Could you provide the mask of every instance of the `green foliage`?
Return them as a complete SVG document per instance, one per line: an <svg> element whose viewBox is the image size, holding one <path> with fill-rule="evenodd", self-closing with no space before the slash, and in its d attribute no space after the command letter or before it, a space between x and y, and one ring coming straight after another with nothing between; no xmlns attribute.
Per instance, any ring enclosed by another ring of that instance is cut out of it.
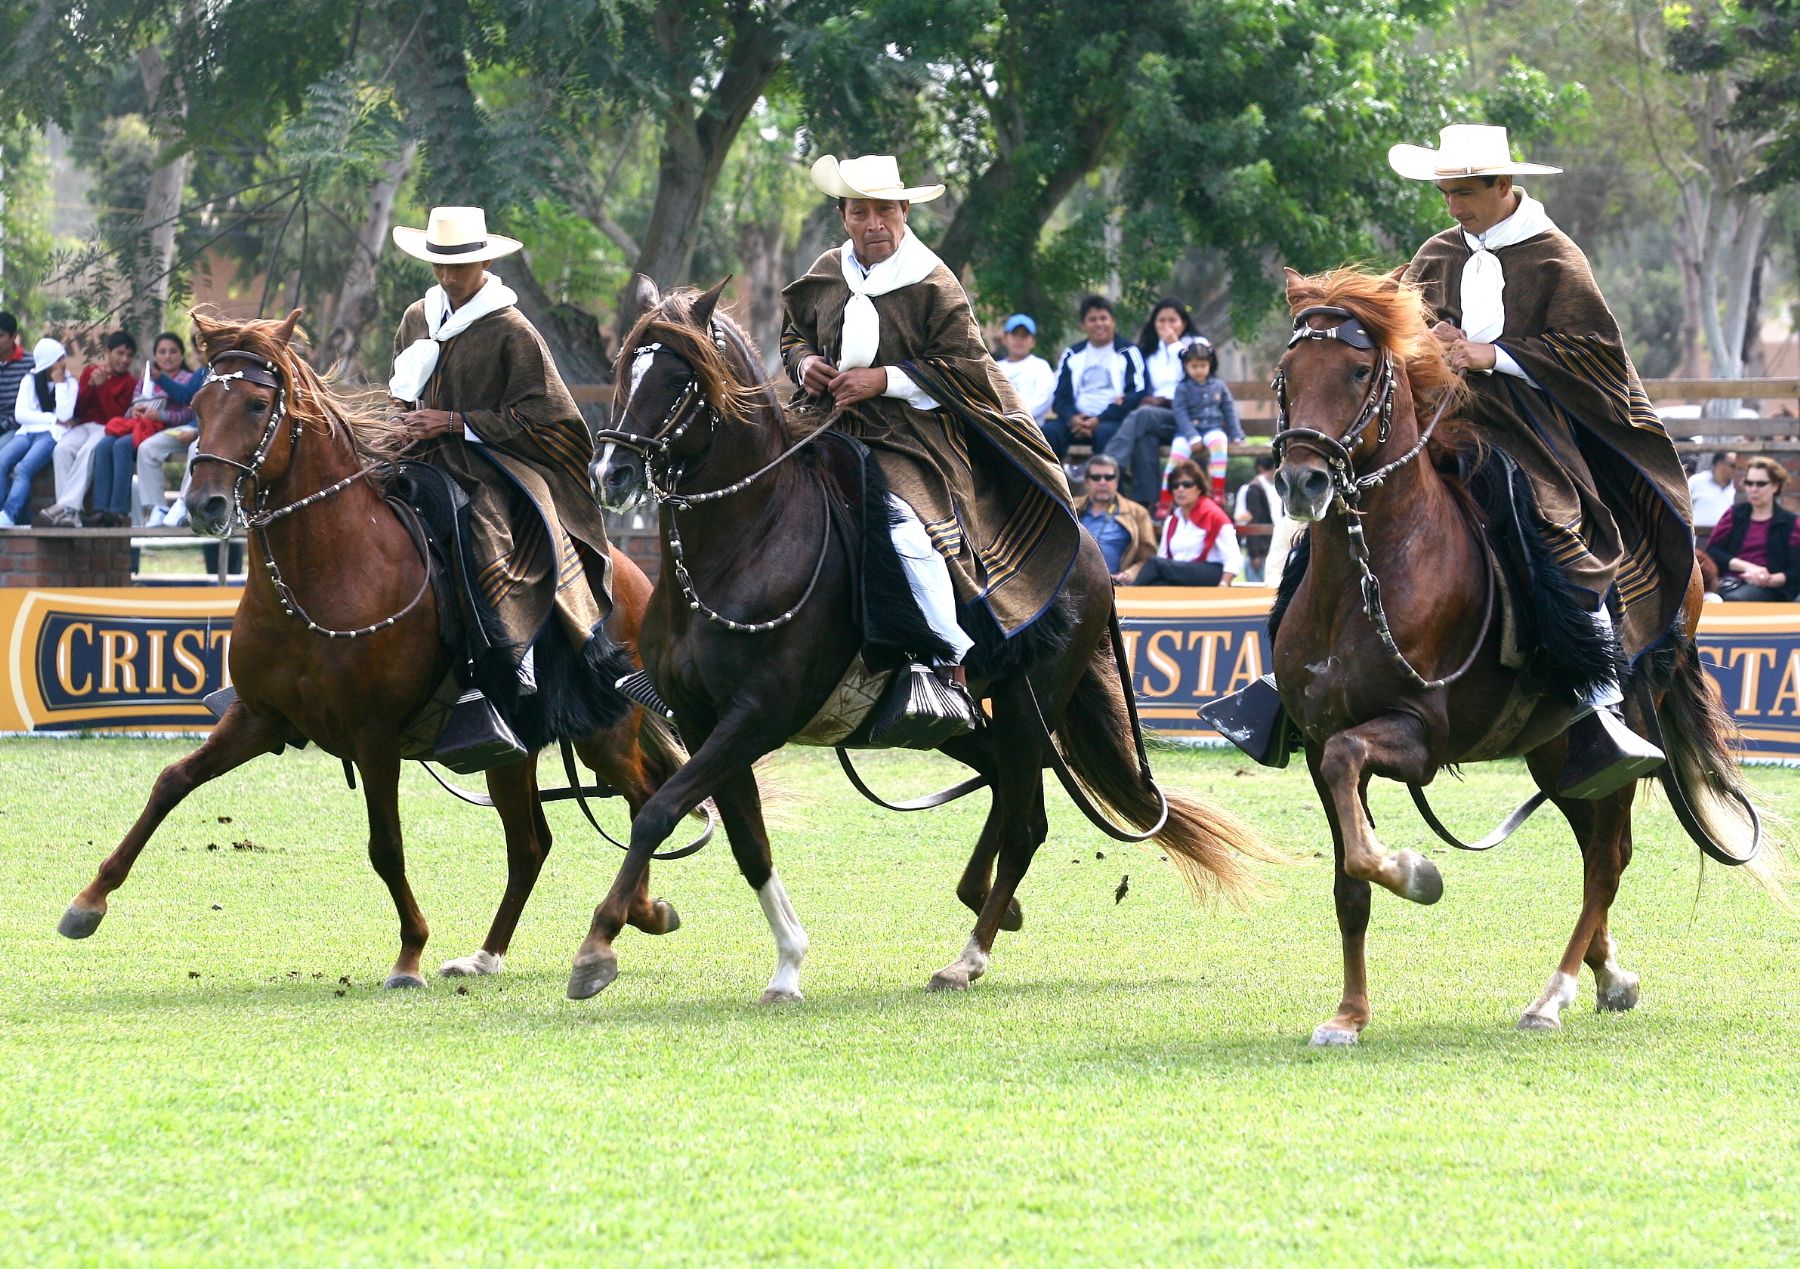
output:
<svg viewBox="0 0 1800 1269"><path fill-rule="evenodd" d="M4 248L4 271L0 275L0 307L13 312L27 329L39 328L50 303L41 289L52 268L55 246L50 228L52 196L48 157L40 130L16 118L0 126L0 160L4 165L5 208L0 217L0 242Z"/></svg>
<svg viewBox="0 0 1800 1269"><path fill-rule="evenodd" d="M1731 124L1742 131L1768 135L1769 141L1760 154L1760 166L1752 181L1758 190L1772 191L1800 182L1800 7L1788 0L1735 0L1731 3L1683 6L1679 12L1671 5L1670 58L1678 70L1731 69L1737 90L1731 116Z"/></svg>

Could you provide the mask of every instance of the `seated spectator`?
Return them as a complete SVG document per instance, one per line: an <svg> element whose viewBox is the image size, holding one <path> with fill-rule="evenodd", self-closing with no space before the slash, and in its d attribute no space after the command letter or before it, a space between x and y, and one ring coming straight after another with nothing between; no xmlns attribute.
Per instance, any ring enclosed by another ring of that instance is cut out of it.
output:
<svg viewBox="0 0 1800 1269"><path fill-rule="evenodd" d="M1737 498L1735 479L1739 459L1734 452L1722 451L1712 454L1709 465L1691 477L1688 482L1693 512L1692 524L1696 530L1710 529L1728 516Z"/></svg>
<svg viewBox="0 0 1800 1269"><path fill-rule="evenodd" d="M0 527L15 527L25 512L34 478L51 459L54 447L75 413L78 386L69 375L65 348L55 340L46 338L39 341L32 354L31 371L20 384L12 408L19 427L0 447L0 485L9 482L0 515Z"/></svg>
<svg viewBox="0 0 1800 1269"><path fill-rule="evenodd" d="M1061 458L1074 441L1087 441L1095 452L1104 451L1126 416L1135 408L1145 391L1143 363L1138 348L1118 336L1112 304L1100 295L1090 295L1081 302L1079 317L1087 338L1068 347L1059 363L1052 418L1046 420L1043 431L1056 454Z"/></svg>
<svg viewBox="0 0 1800 1269"><path fill-rule="evenodd" d="M1024 313L1016 313L1006 319L1003 329L1003 340L1006 356L997 364L1020 396L1023 405L1040 427L1044 426L1056 386L1056 373L1043 358L1033 355L1036 341L1036 325L1034 319Z"/></svg>
<svg viewBox="0 0 1800 1269"><path fill-rule="evenodd" d="M1100 547L1114 585L1128 583L1136 573L1138 566L1154 553L1157 538L1146 507L1118 495L1119 469L1117 462L1108 455L1096 454L1087 463L1085 492L1074 504L1079 521Z"/></svg>
<svg viewBox="0 0 1800 1269"><path fill-rule="evenodd" d="M1238 490L1233 518L1237 527L1270 526L1271 535L1244 536L1242 543L1245 562L1244 576L1247 581L1261 583L1265 581L1265 564L1270 549L1273 527L1277 519L1285 516L1283 505L1274 488L1273 474L1278 465L1272 452L1257 455L1255 462L1256 475Z"/></svg>
<svg viewBox="0 0 1800 1269"><path fill-rule="evenodd" d="M1214 501L1201 494L1202 473L1195 463L1184 460L1176 466L1168 481L1174 509L1165 523L1157 552L1140 566L1132 583L1136 585L1228 586L1241 571L1242 559L1236 534L1228 516Z"/></svg>
<svg viewBox="0 0 1800 1269"><path fill-rule="evenodd" d="M132 479L139 447L167 428L174 419L192 419L192 409L171 404L166 390L156 380L156 376L188 375L184 365L185 347L179 336L170 331L158 334L153 346L153 361L126 416L111 422L95 453L93 468L94 511L83 519L90 526L123 527L133 523Z"/></svg>
<svg viewBox="0 0 1800 1269"><path fill-rule="evenodd" d="M1747 501L1732 507L1728 516L1716 525L1705 553L1719 566L1718 594L1727 602L1793 601L1800 578L1800 536L1796 532L1797 516L1777 503L1788 473L1775 459L1758 456L1747 461L1742 482Z"/></svg>
<svg viewBox="0 0 1800 1269"><path fill-rule="evenodd" d="M1139 336L1138 347L1145 366L1146 392L1105 447L1107 452L1123 464L1128 477L1127 490L1134 499L1147 504L1155 502L1164 468L1159 456L1160 447L1172 441L1177 432L1171 407L1175 391L1184 374L1179 355L1198 338L1188 310L1173 298L1158 301Z"/></svg>
<svg viewBox="0 0 1800 1269"><path fill-rule="evenodd" d="M33 360L19 342L17 319L11 312L0 311L0 439L17 427L14 410L21 382L32 372Z"/></svg>
<svg viewBox="0 0 1800 1269"><path fill-rule="evenodd" d="M85 368L80 375L74 423L57 441L53 456L56 482L55 503L38 513L37 523L47 527L75 527L81 524L81 509L90 484L94 454L110 423L127 415L135 394L136 382L131 366L137 351L136 340L122 329L108 336L104 361Z"/></svg>
<svg viewBox="0 0 1800 1269"><path fill-rule="evenodd" d="M183 349L178 338L166 334L158 339L158 370L152 379L164 396L164 428L149 435L141 441L137 453L137 485L141 522L150 527L180 524L186 509L179 499L172 506L166 502L165 461L185 448L190 464L198 433L191 402L194 396L210 377L209 368L187 369L178 356L175 371L164 371L162 351L164 339L173 339L178 353ZM186 489L187 479L184 475L182 490Z"/></svg>

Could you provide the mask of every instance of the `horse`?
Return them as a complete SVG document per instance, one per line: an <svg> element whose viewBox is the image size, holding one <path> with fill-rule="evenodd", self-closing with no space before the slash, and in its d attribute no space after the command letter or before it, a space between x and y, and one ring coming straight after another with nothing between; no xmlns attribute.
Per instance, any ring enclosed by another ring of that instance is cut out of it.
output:
<svg viewBox="0 0 1800 1269"><path fill-rule="evenodd" d="M1479 849L1495 843L1543 800L1552 801L1574 830L1583 856L1583 899L1575 927L1545 990L1522 1012L1521 1030L1555 1030L1575 996L1582 963L1593 971L1599 1010L1629 1010L1639 1001L1640 977L1622 967L1607 915L1632 852L1631 819L1636 782L1592 801L1555 794L1576 697L1506 665L1502 581L1484 535L1483 516L1456 466L1459 457L1479 465L1483 449L1456 410L1463 388L1440 354L1417 293L1392 278L1344 269L1306 279L1290 272L1288 296L1296 332L1277 370L1279 488L1289 515L1307 524L1305 565L1285 574L1274 620L1273 666L1283 705L1301 733L1308 769L1332 831L1344 984L1338 1008L1312 1035L1313 1045L1354 1045L1371 1016L1364 953L1373 884L1418 904L1435 903L1444 887L1432 861L1412 850L1387 851L1376 837L1365 794L1372 776L1407 782L1432 828L1458 846L1431 814L1421 789L1447 766L1522 755L1540 792ZM1703 595L1697 570L1689 580L1676 626L1624 681L1626 719L1641 736L1659 737L1668 759L1660 778L1688 834L1712 857L1749 870L1773 888L1768 851L1759 856L1760 826L1736 760L1734 728L1702 666L1693 636ZM1356 323L1369 337L1344 336ZM1424 428L1419 412L1436 404Z"/></svg>
<svg viewBox="0 0 1800 1269"><path fill-rule="evenodd" d="M195 531L223 535L237 517L253 526L247 582L234 619L229 661L236 697L200 747L162 770L137 821L64 913L58 929L71 939L91 936L158 825L194 790L260 755L310 741L360 774L369 822L369 857L399 912L400 950L383 986L423 988L420 961L429 930L406 880L398 801L404 722L435 697L453 662L440 635L437 600L420 544L376 486L397 441L384 431L386 413L348 400L328 387L290 347L300 309L281 321L232 322L197 311L192 317L215 374L193 399L200 434L186 501ZM535 756L486 770L487 792L503 823L508 881L486 938L478 951L442 965L445 977L497 974L553 839L539 798ZM659 718L621 697L616 721L575 744L582 760L636 810L648 802L684 759L677 742ZM650 595L649 579L615 547L611 552L615 601L606 628L616 643L635 644ZM648 894L646 877L628 898L628 921L648 934L668 933L680 925L673 906ZM254 489L261 511L247 501Z"/></svg>
<svg viewBox="0 0 1800 1269"><path fill-rule="evenodd" d="M776 968L760 1000L767 1005L798 1000L807 937L772 862L753 764L804 731L859 656L857 564L846 534L834 530L832 502L844 496L822 451L826 426L797 435L745 332L717 307L722 286L662 296L641 276L633 294L638 318L622 346L612 427L599 432L591 473L597 498L616 511L651 495L659 500L663 563L643 626L642 660L692 756L634 818L628 853L574 958L567 994L576 999L594 996L618 975L613 941L649 854L705 794L712 793L739 870L758 898L776 945ZM927 983L930 990L964 990L989 969L997 931L1021 924L1015 893L1048 830L1042 772L1055 765L1071 790L1084 786L1105 809L1141 828L1128 839L1154 838L1197 891L1236 893L1248 880L1238 855L1272 856L1256 835L1223 811L1171 794L1164 814L1123 684L1110 580L1097 545L1085 538L1055 613L1036 624L1058 633L1028 646L1037 625L997 649L978 640L969 667L971 693L991 700L991 721L936 748L975 770L993 789L991 809L955 893L977 916L963 951Z"/></svg>

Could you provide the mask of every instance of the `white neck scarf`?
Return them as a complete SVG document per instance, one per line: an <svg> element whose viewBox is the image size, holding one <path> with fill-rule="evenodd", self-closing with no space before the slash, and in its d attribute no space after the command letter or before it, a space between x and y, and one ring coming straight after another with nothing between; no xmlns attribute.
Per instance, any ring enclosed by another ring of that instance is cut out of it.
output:
<svg viewBox="0 0 1800 1269"><path fill-rule="evenodd" d="M881 322L871 298L923 281L941 262L908 228L893 255L869 268L865 274L856 261L853 241L846 240L841 251L841 270L851 295L846 305L840 338L840 370L872 366L878 349Z"/></svg>
<svg viewBox="0 0 1800 1269"><path fill-rule="evenodd" d="M1472 254L1464 266L1461 278L1461 302L1462 324L1467 338L1473 342L1492 342L1502 333L1505 317L1503 304L1504 274L1502 264L1493 251L1528 240L1555 227L1541 203L1530 196L1523 188L1515 187L1519 195L1519 206L1511 215L1479 236L1463 231L1463 238Z"/></svg>
<svg viewBox="0 0 1800 1269"><path fill-rule="evenodd" d="M451 313L447 296L441 286L433 286L424 296L428 337L415 341L396 356L388 390L395 399L408 402L418 401L439 360L442 344L458 335L482 318L513 306L518 296L497 276L488 272L481 288L461 307Z"/></svg>

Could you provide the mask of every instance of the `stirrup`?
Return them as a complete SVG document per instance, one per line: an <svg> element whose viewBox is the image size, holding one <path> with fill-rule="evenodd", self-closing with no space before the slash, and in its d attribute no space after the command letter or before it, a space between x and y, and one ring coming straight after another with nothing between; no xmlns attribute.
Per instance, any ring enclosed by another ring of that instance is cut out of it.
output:
<svg viewBox="0 0 1800 1269"><path fill-rule="evenodd" d="M1599 707L1577 719L1567 731L1568 748L1558 782L1558 794L1563 797L1587 800L1602 798L1657 770L1666 760L1663 750L1630 730L1614 707Z"/></svg>
<svg viewBox="0 0 1800 1269"><path fill-rule="evenodd" d="M434 760L458 774L470 775L525 757L527 751L492 702L477 689L469 688L456 700L434 745Z"/></svg>
<svg viewBox="0 0 1800 1269"><path fill-rule="evenodd" d="M1200 708L1199 716L1217 732L1261 765L1277 769L1285 768L1299 740L1298 730L1284 709L1273 675L1268 673L1240 691L1213 700Z"/></svg>
<svg viewBox="0 0 1800 1269"><path fill-rule="evenodd" d="M977 711L966 688L954 682L946 682L930 667L915 663L895 675L892 686L878 707L868 733L871 745L929 750L952 738L975 730Z"/></svg>

